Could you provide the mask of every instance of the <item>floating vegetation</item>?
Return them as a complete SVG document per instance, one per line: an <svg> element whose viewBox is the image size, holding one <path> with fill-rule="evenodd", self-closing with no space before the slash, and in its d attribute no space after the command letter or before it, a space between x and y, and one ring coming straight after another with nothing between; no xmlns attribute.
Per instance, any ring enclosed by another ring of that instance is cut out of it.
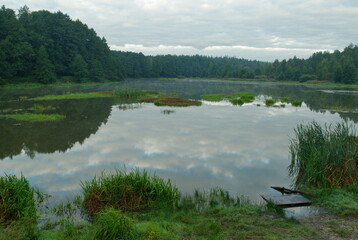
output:
<svg viewBox="0 0 358 240"><path fill-rule="evenodd" d="M215 101L213 102L221 101L226 99L232 103L234 105L242 105L245 103L250 103L254 101L256 97L256 94L247 92L238 92L240 93L232 94L209 94L203 95L201 96L203 100L210 101Z"/></svg>
<svg viewBox="0 0 358 240"><path fill-rule="evenodd" d="M36 114L28 113L24 113L22 114L8 114L0 115L0 117L17 120L18 121L40 122L51 121L57 121L65 119L65 117L64 115L56 114Z"/></svg>
<svg viewBox="0 0 358 240"><path fill-rule="evenodd" d="M277 101L277 99L275 99L269 98L271 99L266 99L265 102L265 104L267 107L274 106L274 105Z"/></svg>
<svg viewBox="0 0 358 240"><path fill-rule="evenodd" d="M170 180L166 181L156 176L150 176L148 172L135 169L128 173L116 170L114 174L107 175L103 173L100 177L96 177L90 181L82 182L81 186L82 186L84 198L84 207L87 213L91 216L95 215L105 208L111 207L125 211L129 211L145 209L153 207L172 207L177 206L179 199L179 190L171 184Z"/></svg>
<svg viewBox="0 0 358 240"><path fill-rule="evenodd" d="M118 88L114 90L114 95L120 98L129 99L137 99L141 97L145 96L149 94L150 93L142 90L141 90L133 88L125 88L121 87L123 88Z"/></svg>
<svg viewBox="0 0 358 240"><path fill-rule="evenodd" d="M237 99L236 98L228 100L234 105L239 105L240 106L244 104L244 101L240 100L242 99Z"/></svg>
<svg viewBox="0 0 358 240"><path fill-rule="evenodd" d="M161 113L165 115L167 115L171 114L175 112L176 111L172 110L164 109L166 110L162 110Z"/></svg>
<svg viewBox="0 0 358 240"><path fill-rule="evenodd" d="M48 95L32 98L28 100L34 100L38 101L43 100L54 100L73 99L77 99L94 98L113 97L113 94L110 94L98 92L95 92L91 93L70 93L59 95Z"/></svg>
<svg viewBox="0 0 358 240"><path fill-rule="evenodd" d="M287 97L281 97L280 100L282 103L287 103L287 104L291 102L291 100Z"/></svg>
<svg viewBox="0 0 358 240"><path fill-rule="evenodd" d="M226 95L220 94L204 94L206 95L202 95L201 97L203 100L217 102L224 100L225 96Z"/></svg>
<svg viewBox="0 0 358 240"><path fill-rule="evenodd" d="M300 124L295 130L295 138L291 140L290 144L291 162L289 169L290 176L295 177L295 182L296 186L307 185L318 187L343 187L354 183L358 181L357 161L358 153L358 138L353 131L353 127L349 127L346 123L338 123L333 126L331 125L322 127L314 121L306 125Z"/></svg>
<svg viewBox="0 0 358 240"><path fill-rule="evenodd" d="M292 106L299 107L301 107L302 103L303 102L298 100L295 100L291 101Z"/></svg>
<svg viewBox="0 0 358 240"><path fill-rule="evenodd" d="M142 102L149 102L153 103L157 106L170 106L177 107L196 106L200 106L202 103L199 101L182 99L168 96L161 96L157 97L145 97L140 99L139 101Z"/></svg>

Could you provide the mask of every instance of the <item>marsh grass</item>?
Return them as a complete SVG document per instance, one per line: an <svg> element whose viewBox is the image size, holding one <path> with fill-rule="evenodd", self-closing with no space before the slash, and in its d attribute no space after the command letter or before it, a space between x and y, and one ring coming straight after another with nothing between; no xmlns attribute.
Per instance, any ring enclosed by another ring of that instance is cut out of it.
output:
<svg viewBox="0 0 358 240"><path fill-rule="evenodd" d="M49 121L51 122L58 121L62 120L66 118L64 115L56 114L42 114L28 113L24 113L22 114L8 114L0 115L0 117L17 120L18 121L38 122L45 122Z"/></svg>
<svg viewBox="0 0 358 240"><path fill-rule="evenodd" d="M93 92L91 93L68 93L60 95L48 95L32 98L27 100L41 101L44 100L56 100L75 99L79 99L94 98L113 97L113 94L109 94L97 92Z"/></svg>
<svg viewBox="0 0 358 240"><path fill-rule="evenodd" d="M120 88L116 88L114 91L114 95L120 98L127 99L137 99L144 96L148 95L149 92L148 92L141 90L133 88L126 88L122 87Z"/></svg>
<svg viewBox="0 0 358 240"><path fill-rule="evenodd" d="M171 208L177 206L179 199L179 191L169 180L165 181L163 179L156 176L150 176L148 172L135 169L128 173L117 170L112 174L108 174L102 173L101 177L96 177L90 181L86 181L81 183L84 198L83 203L84 208L89 215L93 216L105 208L111 207L125 211L132 211L153 208L160 208L164 207Z"/></svg>
<svg viewBox="0 0 358 240"><path fill-rule="evenodd" d="M41 195L39 192L30 186L28 180L23 176L18 177L14 175L6 175L0 178L0 224L8 224L16 220L19 220L23 218L27 218L31 219L36 220L37 217L36 212L36 208L35 193L39 198Z"/></svg>
<svg viewBox="0 0 358 240"><path fill-rule="evenodd" d="M295 138L291 139L289 148L291 156L291 162L288 169L290 176L295 178L295 185L300 186L304 185L318 187L343 187L351 185L357 182L358 178L357 164L358 148L358 138L355 134L353 126L349 126L345 123L339 123L322 127L314 121L305 125L303 124L298 125L295 130Z"/></svg>
<svg viewBox="0 0 358 240"><path fill-rule="evenodd" d="M265 99L265 104L267 107L274 106L274 104L279 100L270 98L269 99Z"/></svg>
<svg viewBox="0 0 358 240"><path fill-rule="evenodd" d="M159 106L164 106L179 107L196 106L200 106L202 103L199 101L183 99L169 96L165 96L164 95L160 96L154 96L144 97L138 100L141 102L155 103L154 104L154 105Z"/></svg>
<svg viewBox="0 0 358 240"><path fill-rule="evenodd" d="M204 100L208 101L219 102L223 100L224 100L225 96L226 95L220 94L204 94L206 95L201 95L201 98Z"/></svg>

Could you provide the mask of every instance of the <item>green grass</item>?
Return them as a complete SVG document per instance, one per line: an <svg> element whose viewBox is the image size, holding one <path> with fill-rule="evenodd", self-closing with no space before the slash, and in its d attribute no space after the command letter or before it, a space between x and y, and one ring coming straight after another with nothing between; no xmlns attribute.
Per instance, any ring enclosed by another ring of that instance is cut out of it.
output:
<svg viewBox="0 0 358 240"><path fill-rule="evenodd" d="M265 101L265 105L268 107L272 106L279 100L275 99L273 99L269 98L271 99L266 99Z"/></svg>
<svg viewBox="0 0 358 240"><path fill-rule="evenodd" d="M329 187L344 187L358 182L357 160L358 148L358 138L354 131L354 126L349 126L345 123L339 123L323 127L314 121L305 125L300 123L295 130L295 138L291 139L290 143L291 163L289 167L289 173L291 177L294 177L296 186L300 186Z"/></svg>
<svg viewBox="0 0 358 240"><path fill-rule="evenodd" d="M156 176L151 176L145 171L140 171L136 169L128 173L117 170L112 174L107 175L103 173L100 177L96 177L90 181L81 182L84 198L83 203L84 208L89 215L93 216L105 208L111 207L125 211L131 211L151 208L162 207L174 208L178 203L179 197L179 190L171 184L170 180L166 181Z"/></svg>
<svg viewBox="0 0 358 240"><path fill-rule="evenodd" d="M206 95L202 95L201 97L203 100L217 102L224 100L225 96L226 95L220 94L204 94Z"/></svg>
<svg viewBox="0 0 358 240"><path fill-rule="evenodd" d="M29 113L26 113L22 114L8 114L0 115L0 117L17 120L18 121L37 122L44 122L48 121L52 122L55 121L59 121L65 119L65 117L64 115L56 114L37 114Z"/></svg>
<svg viewBox="0 0 358 240"><path fill-rule="evenodd" d="M14 175L6 175L0 178L0 224L8 224L15 220L19 220L23 218L30 218L34 220L37 218L36 209L36 202L34 197L35 193L38 193L34 188L30 187L28 180L23 176L18 177Z"/></svg>
<svg viewBox="0 0 358 240"><path fill-rule="evenodd" d="M350 186L344 189L334 188L330 188L318 189L310 190L314 192L313 200L314 204L319 206L324 207L334 214L339 215L358 216L358 183Z"/></svg>
<svg viewBox="0 0 358 240"><path fill-rule="evenodd" d="M303 102L298 100L295 100L291 101L292 106L299 107L301 107L302 103Z"/></svg>
<svg viewBox="0 0 358 240"><path fill-rule="evenodd" d="M116 239L129 240L136 239L139 233L135 225L133 220L124 214L119 211L112 208L107 208L101 212L97 215L93 224L95 229L94 234L94 238L92 239L99 240L104 240L102 239L111 240L118 240Z"/></svg>
<svg viewBox="0 0 358 240"><path fill-rule="evenodd" d="M38 101L42 100L55 100L74 99L79 99L94 98L113 97L113 94L109 94L98 92L94 92L92 93L70 93L59 95L48 95L32 98L28 100L32 100Z"/></svg>
<svg viewBox="0 0 358 240"><path fill-rule="evenodd" d="M127 99L138 99L140 98L148 95L148 92L141 90L133 88L125 88L121 87L123 88L118 88L114 90L114 95L120 98Z"/></svg>

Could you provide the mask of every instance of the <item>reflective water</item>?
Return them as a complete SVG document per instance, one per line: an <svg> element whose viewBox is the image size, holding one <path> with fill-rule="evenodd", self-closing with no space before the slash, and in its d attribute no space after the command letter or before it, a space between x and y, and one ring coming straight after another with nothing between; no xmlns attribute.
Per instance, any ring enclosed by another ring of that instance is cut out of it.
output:
<svg viewBox="0 0 358 240"><path fill-rule="evenodd" d="M328 89L287 85L238 83L225 81L153 80L132 80L119 84L107 84L76 87L46 87L35 89L0 89L0 109L13 108L28 108L35 102L15 100L22 96L34 96L67 92L87 92L111 90L120 85L169 93L175 92L180 96L185 98L200 99L200 95L210 93L254 92L260 95L271 95L275 97L288 97L305 101L302 107L269 108L251 103L240 107L225 103L212 103L204 101L202 106L181 108L157 107L152 104L126 104L112 98L40 102L44 105L51 105L57 108L57 112L66 115L66 120L54 123L20 123L13 120L0 119L0 175L13 173L25 175L33 185L59 199L68 198L80 192L80 182L114 169L130 169L136 167L145 169L162 177L171 179L183 193L191 193L195 188L206 189L218 186L227 189L234 195L239 194L248 195L253 201L260 201L260 194L271 193L270 185L289 187L291 180L287 175L287 167L290 161L288 149L289 139L294 136L293 130L297 124L314 120L322 124L339 122L343 119L357 127L358 117L358 94Z"/></svg>

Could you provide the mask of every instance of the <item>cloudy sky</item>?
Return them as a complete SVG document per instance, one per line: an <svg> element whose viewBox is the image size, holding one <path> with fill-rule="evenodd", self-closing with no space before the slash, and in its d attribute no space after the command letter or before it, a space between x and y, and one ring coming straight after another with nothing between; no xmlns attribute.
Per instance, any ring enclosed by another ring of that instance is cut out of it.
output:
<svg viewBox="0 0 358 240"><path fill-rule="evenodd" d="M26 4L32 11L44 9L51 11L61 11L68 14L74 20L79 19L90 27L95 29L98 35L106 38L112 50L119 50L141 52L147 55L164 54L196 54L218 56L234 56L242 58L270 61L296 56L304 59L316 51L330 50L342 50L350 43L357 44L358 34L358 0L352 0L108 0L104 1L96 0L4 0L0 3L15 10Z"/></svg>

